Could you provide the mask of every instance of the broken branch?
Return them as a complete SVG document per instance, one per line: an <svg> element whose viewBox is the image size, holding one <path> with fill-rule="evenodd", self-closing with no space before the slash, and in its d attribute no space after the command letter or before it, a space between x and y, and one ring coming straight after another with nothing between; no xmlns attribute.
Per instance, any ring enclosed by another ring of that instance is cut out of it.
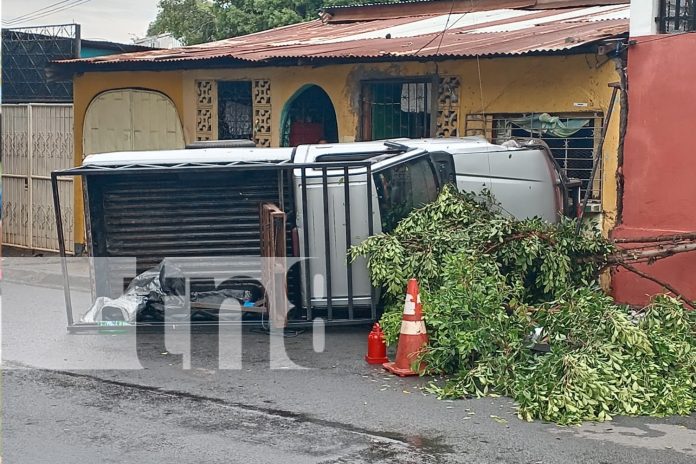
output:
<svg viewBox="0 0 696 464"><path fill-rule="evenodd" d="M659 285L673 294L682 301L693 310L696 309L695 305L681 293L669 284L658 279L638 269L631 265L622 262L616 264L635 274L643 278L651 281Z"/></svg>
<svg viewBox="0 0 696 464"><path fill-rule="evenodd" d="M628 238L618 238L612 240L616 243L639 243L662 242L672 242L690 240L696 240L696 232L691 232L689 233L685 233L669 235L655 236L648 236Z"/></svg>

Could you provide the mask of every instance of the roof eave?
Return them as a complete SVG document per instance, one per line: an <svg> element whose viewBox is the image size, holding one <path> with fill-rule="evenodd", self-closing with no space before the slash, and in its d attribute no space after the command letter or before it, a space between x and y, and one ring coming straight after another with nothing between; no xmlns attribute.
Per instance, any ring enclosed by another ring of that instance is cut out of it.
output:
<svg viewBox="0 0 696 464"><path fill-rule="evenodd" d="M380 56L346 57L283 57L252 61L231 57L221 57L210 59L191 59L107 62L103 63L77 60L62 62L54 62L45 69L49 78L58 80L70 78L74 75L89 72L150 71L163 71L205 69L274 67L285 66L323 66L335 64L390 62L426 62L475 59L480 58L510 58L530 56L556 56L594 53L596 44L607 39L603 38L597 40L580 44L574 47L560 50L549 50L531 51L516 53L491 53L476 55L459 55L447 54L422 56L385 54ZM616 38L627 37L627 34L619 34L608 38Z"/></svg>

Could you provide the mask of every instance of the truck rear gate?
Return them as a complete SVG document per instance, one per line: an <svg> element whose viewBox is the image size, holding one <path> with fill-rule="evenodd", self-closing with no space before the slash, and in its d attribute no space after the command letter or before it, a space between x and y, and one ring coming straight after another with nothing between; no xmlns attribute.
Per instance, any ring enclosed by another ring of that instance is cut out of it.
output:
<svg viewBox="0 0 696 464"><path fill-rule="evenodd" d="M329 195L329 179L338 177L344 193L342 208L346 234L330 234L327 225L322 237L311 237L313 248L320 239L326 254L314 264L309 257L288 269L286 282L289 302L295 307L288 314L288 325L311 324L315 317L325 318L327 324L368 322L377 319L375 290L371 289L369 303L364 298L356 300L353 289L354 267L346 261L342 275L337 277L331 251L334 247L351 245L351 225L361 210L372 236L375 212L371 179L371 160L302 164L289 162L191 162L175 164L131 164L116 166L88 165L51 173L60 250L63 261L65 300L69 331L90 330L103 326L76 320L72 305L67 270L65 240L58 187L59 176L82 176L89 256L110 259L94 260L93 297L118 297L129 283L123 280L123 258L135 258L137 273L153 268L165 258L187 258L198 277L202 267L206 269L204 279L190 275L188 268L181 268L189 280L191 291L207 291L215 289L215 282L230 278L257 280L262 276L261 255L260 207L273 204L285 213L284 252L290 257L297 253L298 237L303 250L310 250L310 233L294 234L293 228L309 232L308 187L321 181L321 213L325 225L336 220L336 207ZM348 290L337 299L333 292L335 285ZM188 323L195 325L210 325L212 321L191 319ZM355 189L359 184L366 192L357 199ZM366 199L368 204L356 209L350 205ZM326 295L322 304L316 304L316 294ZM139 323L151 326L163 325L164 322ZM323 275L323 280L316 281L315 274ZM293 182L299 182L299 188L293 190ZM300 215L295 205L301 205ZM81 313L88 308L76 308Z"/></svg>

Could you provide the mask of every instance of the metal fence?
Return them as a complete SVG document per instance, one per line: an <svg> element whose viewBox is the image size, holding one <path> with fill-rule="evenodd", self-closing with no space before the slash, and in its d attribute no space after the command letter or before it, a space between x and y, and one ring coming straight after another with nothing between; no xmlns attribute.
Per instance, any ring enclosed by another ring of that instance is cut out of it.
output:
<svg viewBox="0 0 696 464"><path fill-rule="evenodd" d="M72 79L48 79L45 70L46 66L53 61L80 57L80 26L76 24L61 24L22 28L2 29L2 100L7 103L49 102L54 103L72 103Z"/></svg>
<svg viewBox="0 0 696 464"><path fill-rule="evenodd" d="M2 145L3 167L2 179L3 233L3 244L35 250L59 251L51 186L51 171L73 167L73 104L4 104L2 108ZM65 248L68 253L74 252L73 227L73 178L59 178L58 186L63 203L62 215L66 234Z"/></svg>
<svg viewBox="0 0 696 464"><path fill-rule="evenodd" d="M668 33L696 31L696 6L694 0L661 0L659 14L657 19L659 27L660 33Z"/></svg>

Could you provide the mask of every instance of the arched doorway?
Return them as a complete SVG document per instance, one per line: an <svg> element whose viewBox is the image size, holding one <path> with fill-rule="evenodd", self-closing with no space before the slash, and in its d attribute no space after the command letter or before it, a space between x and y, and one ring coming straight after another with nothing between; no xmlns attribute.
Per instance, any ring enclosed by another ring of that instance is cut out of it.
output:
<svg viewBox="0 0 696 464"><path fill-rule="evenodd" d="M83 127L83 156L96 153L120 151L175 149L184 147L184 140L181 122L173 102L165 95L159 92L139 89L125 88L102 92L93 99L86 110Z"/></svg>
<svg viewBox="0 0 696 464"><path fill-rule="evenodd" d="M324 143L338 143L338 131L335 110L330 98L320 86L310 84L301 88L289 99L284 108L281 118L281 146L296 146L301 144Z"/></svg>

